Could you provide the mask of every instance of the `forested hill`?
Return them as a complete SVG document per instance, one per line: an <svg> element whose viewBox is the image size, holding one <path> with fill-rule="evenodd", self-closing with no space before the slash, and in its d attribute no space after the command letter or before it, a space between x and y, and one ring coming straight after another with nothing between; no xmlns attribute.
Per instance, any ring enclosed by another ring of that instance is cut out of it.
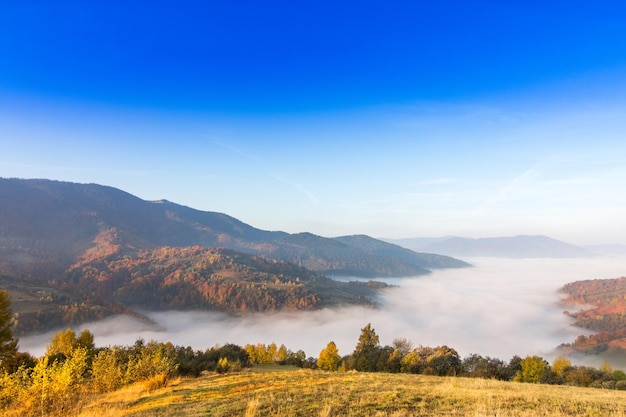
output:
<svg viewBox="0 0 626 417"><path fill-rule="evenodd" d="M172 309L180 310L199 309L219 310L233 313L262 312L285 310L308 310L341 304L372 304L373 285L365 283L360 284L339 282L288 262L268 260L259 257L221 248L194 247L162 247L151 250L141 250L131 255L119 248L110 252L94 250L69 269L63 284L78 288L88 293L96 293L109 300L127 305L139 306L153 310Z"/></svg>
<svg viewBox="0 0 626 417"><path fill-rule="evenodd" d="M562 302L567 305L581 306L581 309L575 312L565 312L576 320L575 325L587 330L591 330L594 334L587 336L581 335L573 343L561 346L563 348L592 353L598 353L613 349L626 350L626 277L612 279L599 279L579 281L570 283L561 288L561 292L568 297Z"/></svg>
<svg viewBox="0 0 626 417"><path fill-rule="evenodd" d="M340 282L287 262L269 260L223 248L185 247L163 247L147 250L136 250L115 244L115 233L110 233L99 238L96 246L88 250L62 274L55 275L46 280L20 275L16 276L0 275L0 288L8 290L13 301L17 334L23 334L100 319L115 314L128 314L150 321L134 308L152 310L209 310L240 314L259 312L310 310L343 305L364 305L374 307L377 291L388 285L377 282Z"/></svg>
<svg viewBox="0 0 626 417"><path fill-rule="evenodd" d="M386 249L373 251L365 248L354 239L331 239L304 233L292 235L286 233L260 230L222 213L199 211L167 201L145 201L118 189L94 184L81 184L44 180L0 179L0 260L4 268L40 268L45 264L46 270L62 271L86 250L94 246L98 236L114 231L118 244L136 249L151 249L163 246L183 247L188 246L221 247L273 259L291 262L319 272L369 277L374 276L401 276L426 274L431 267L457 267L468 265L448 256L431 255L423 256L399 247L378 241Z"/></svg>

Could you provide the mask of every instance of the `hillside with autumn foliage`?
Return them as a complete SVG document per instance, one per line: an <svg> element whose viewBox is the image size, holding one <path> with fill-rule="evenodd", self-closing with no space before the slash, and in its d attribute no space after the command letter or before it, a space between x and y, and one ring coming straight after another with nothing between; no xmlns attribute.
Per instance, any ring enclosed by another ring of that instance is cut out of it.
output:
<svg viewBox="0 0 626 417"><path fill-rule="evenodd" d="M566 313L575 319L575 326L595 332L589 336L581 335L571 344L561 345L565 349L571 349L583 352L597 353L612 349L626 350L626 276L614 279L599 279L579 281L567 284L560 291L568 297L562 303L580 307L580 310L574 312L566 311Z"/></svg>
<svg viewBox="0 0 626 417"><path fill-rule="evenodd" d="M235 314L258 312L309 310L342 305L375 305L373 300L377 290L388 285L377 282L340 282L287 262L270 260L222 248L186 247L161 247L150 250L135 250L102 241L95 247L90 249L64 273L46 282L20 277L1 276L0 285L9 291L14 301L17 334L99 319L115 314L129 314L149 322L148 318L137 312L135 308L154 310L188 310L193 309L219 311Z"/></svg>
<svg viewBox="0 0 626 417"><path fill-rule="evenodd" d="M233 313L262 312L285 310L308 310L340 304L372 304L373 289L385 284L351 283L339 282L301 267L283 261L269 260L223 248L185 247L162 247L151 250L141 250L131 253L118 246L106 246L101 252L95 249L78 262L70 267L61 287L75 287L92 294L99 294L109 300L127 305L135 305L153 310L172 309L194 309L217 310Z"/></svg>

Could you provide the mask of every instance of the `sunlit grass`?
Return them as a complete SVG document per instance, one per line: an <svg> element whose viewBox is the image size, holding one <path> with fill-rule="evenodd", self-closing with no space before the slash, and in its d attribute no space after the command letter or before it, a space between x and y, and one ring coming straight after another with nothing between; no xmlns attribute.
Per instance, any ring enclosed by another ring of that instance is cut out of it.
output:
<svg viewBox="0 0 626 417"><path fill-rule="evenodd" d="M83 411L82 417L131 416L213 416L217 417L236 416L254 417L265 416L352 416L356 417L463 416L533 417L538 416L601 416L624 417L626 413L626 392L561 386L523 384L477 379L431 377L427 376L372 373L330 373L302 370L269 369L265 367L235 374L209 375L196 379L185 379L174 381L167 387L151 392L138 385L100 396Z"/></svg>

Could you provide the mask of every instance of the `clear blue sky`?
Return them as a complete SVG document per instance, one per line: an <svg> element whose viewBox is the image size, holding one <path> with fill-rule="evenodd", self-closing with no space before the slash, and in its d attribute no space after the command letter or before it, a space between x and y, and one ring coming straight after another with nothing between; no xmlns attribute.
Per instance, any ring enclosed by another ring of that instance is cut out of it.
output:
<svg viewBox="0 0 626 417"><path fill-rule="evenodd" d="M574 243L626 243L626 7L622 1L484 2L322 2L265 2L1 1L0 12L0 176L92 182L118 187L149 201L162 198L203 210L224 212L259 228L292 232L307 231L326 236L361 233L390 238L453 235L478 237L523 234L544 234Z"/></svg>

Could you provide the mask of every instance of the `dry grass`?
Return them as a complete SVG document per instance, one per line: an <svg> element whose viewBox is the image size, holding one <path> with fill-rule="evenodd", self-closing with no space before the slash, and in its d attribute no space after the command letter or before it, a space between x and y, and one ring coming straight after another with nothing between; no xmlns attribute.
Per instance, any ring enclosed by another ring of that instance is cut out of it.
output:
<svg viewBox="0 0 626 417"><path fill-rule="evenodd" d="M210 375L197 379L185 379L172 382L168 387L149 392L138 385L100 396L82 411L81 417L136 416L213 416L217 417L238 416L252 417L269 416L315 416L324 417L339 416L364 417L461 416L474 417L597 416L626 417L626 392L558 386L523 384L476 379L431 377L415 375L352 373L330 373L301 370L288 372L264 369L225 375Z"/></svg>

